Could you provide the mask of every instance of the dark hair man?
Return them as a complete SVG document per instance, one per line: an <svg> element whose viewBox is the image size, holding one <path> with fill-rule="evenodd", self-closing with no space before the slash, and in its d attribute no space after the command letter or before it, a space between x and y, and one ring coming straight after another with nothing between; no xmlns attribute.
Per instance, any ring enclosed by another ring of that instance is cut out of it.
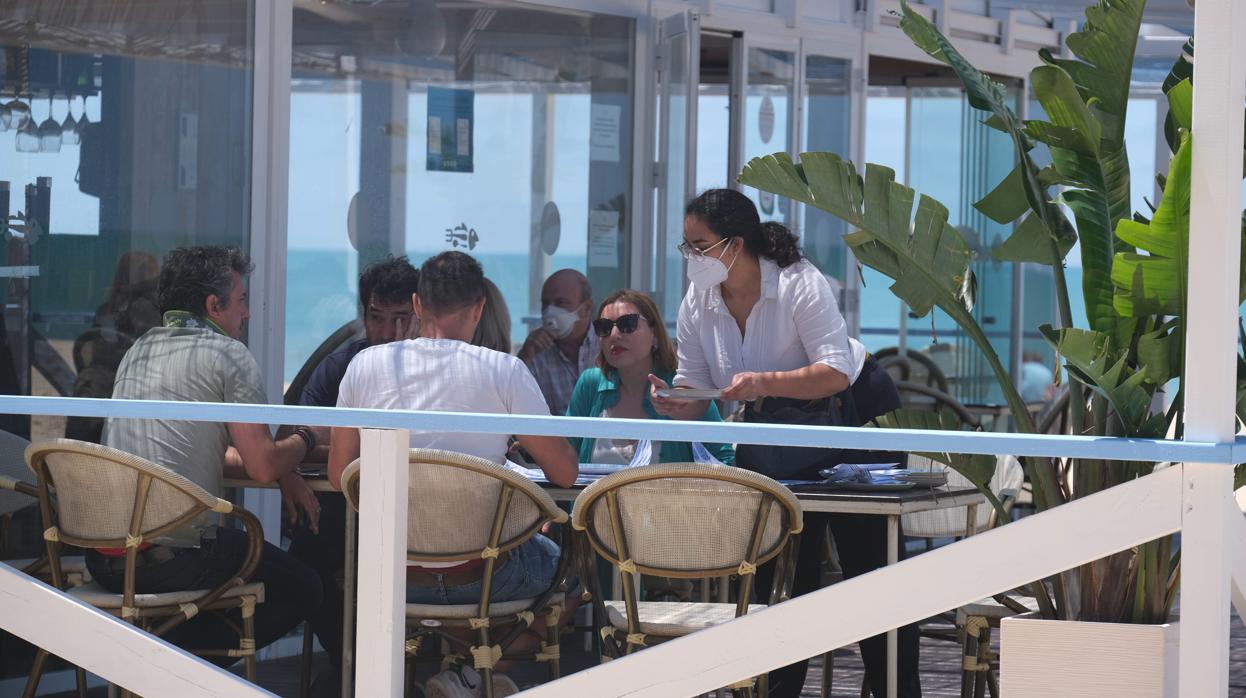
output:
<svg viewBox="0 0 1246 698"><path fill-rule="evenodd" d="M532 375L520 360L508 354L470 344L486 304L486 289L481 265L469 255L454 251L437 254L422 265L414 307L422 323L421 338L371 347L357 354L341 384L338 407L544 415L549 410ZM493 600L499 602L537 595L552 583L558 560L557 544L540 534L510 552L508 562L495 570L492 578ZM409 568L407 600L416 603L471 603L479 599L479 577L484 567L470 563ZM509 436L476 433L411 431L410 446L454 451L505 463ZM517 439L553 483L568 487L578 475L577 456L566 439L559 437L519 435ZM340 477L347 464L360 456L360 435L355 428L333 428L328 474L331 482L340 487ZM423 583L430 578L443 580L450 571L464 581L440 587ZM435 677L428 684L432 696L435 683L457 680L458 675Z"/></svg>
<svg viewBox="0 0 1246 698"><path fill-rule="evenodd" d="M126 352L118 368L113 398L129 399L249 403L266 403L257 363L240 339L249 315L244 277L253 269L247 257L237 248L193 247L172 250L163 261L157 296L163 324L148 331ZM182 475L219 497L226 464L242 467L251 479L266 483L293 476L293 470L314 444L314 437L303 430L275 442L267 426L259 424L109 418L104 429L104 444L150 460ZM237 573L248 552L247 536L241 530L217 527L217 516L205 514L141 548L136 576L136 592L157 593L218 586ZM257 568L247 581L266 584L266 602L256 607L254 621L257 648L270 644L313 613L321 603L321 582L312 570L271 544L265 544ZM237 635L217 619L201 616L185 622L171 639L184 647L228 649L237 645ZM124 552L87 550L86 559L91 575L107 589L120 594L124 579ZM226 667L234 658L211 658Z"/></svg>
<svg viewBox="0 0 1246 698"><path fill-rule="evenodd" d="M339 387L348 367L357 354L369 347L418 336L420 324L413 311L413 299L419 284L420 274L405 257L390 257L365 267L359 279L359 299L366 337L350 343L325 357L313 373L299 398L298 405L335 407L338 400ZM345 508L343 496L331 494L317 498L321 508L319 519L314 526L298 530L293 536L290 553L310 566L320 575L325 591L324 603L311 618L312 627L329 658L332 671L316 678L312 695L328 694L340 686L343 627L343 594L336 577L344 565ZM328 433L317 430L317 435L327 441Z"/></svg>

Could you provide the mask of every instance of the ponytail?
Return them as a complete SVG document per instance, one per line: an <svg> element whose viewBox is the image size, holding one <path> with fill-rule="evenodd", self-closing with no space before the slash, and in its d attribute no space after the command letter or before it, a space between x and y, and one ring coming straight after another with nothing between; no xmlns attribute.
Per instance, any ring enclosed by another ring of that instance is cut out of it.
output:
<svg viewBox="0 0 1246 698"><path fill-rule="evenodd" d="M746 249L754 255L772 260L782 269L803 259L798 238L780 223L770 221L762 223L755 206L749 198L738 191L727 189L709 189L689 202L685 209L685 215L700 220L714 233L723 238L742 237Z"/></svg>

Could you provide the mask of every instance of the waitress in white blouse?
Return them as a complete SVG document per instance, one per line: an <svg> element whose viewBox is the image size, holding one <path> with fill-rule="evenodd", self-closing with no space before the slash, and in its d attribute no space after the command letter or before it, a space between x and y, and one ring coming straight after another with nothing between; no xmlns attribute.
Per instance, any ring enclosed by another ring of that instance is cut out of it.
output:
<svg viewBox="0 0 1246 698"><path fill-rule="evenodd" d="M826 405L829 399L851 407L842 412L849 426L857 426L899 407L899 398L886 372L878 368L861 344L850 337L828 280L800 252L798 238L777 222L762 223L753 202L735 190L715 189L704 192L686 206L683 244L678 245L686 259L690 286L678 313L678 368L672 383L678 388L721 389L723 399L747 402L746 422L760 398L803 406ZM806 530L797 565L794 595L821 588L822 532L829 523L846 579L886 565L886 521L882 516L806 514ZM915 626L907 626L899 632L899 695L914 698L922 693L918 673L918 634ZM870 688L874 696L886 696L886 643L884 634L860 642ZM652 375L651 401L656 411L673 419L698 420L705 414L708 402L659 397L656 389L668 387ZM771 672L770 696L799 696L806 672L805 661ZM840 461L891 462L903 454L848 451ZM756 589L769 590L773 563L760 569ZM736 465L749 468L745 450L739 450Z"/></svg>

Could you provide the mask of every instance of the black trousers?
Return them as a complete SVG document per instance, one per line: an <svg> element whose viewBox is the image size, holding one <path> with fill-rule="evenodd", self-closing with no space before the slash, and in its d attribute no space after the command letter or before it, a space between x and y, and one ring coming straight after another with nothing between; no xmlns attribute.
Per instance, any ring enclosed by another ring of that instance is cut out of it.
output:
<svg viewBox="0 0 1246 698"><path fill-rule="evenodd" d="M344 554L346 505L344 497L338 494L317 494L321 509L317 535L304 526L293 532L289 553L312 569L319 576L324 592L323 602L310 618L312 628L321 645L325 649L332 667L339 672L342 668L344 592L342 582L345 560Z"/></svg>
<svg viewBox="0 0 1246 698"><path fill-rule="evenodd" d="M886 566L887 528L886 517L875 515L806 513L793 584L793 597L821 588L821 573L824 557L823 537L828 527L833 537L845 580ZM901 406L899 395L890 377L872 358L867 358L860 375L850 388L860 426ZM918 668L920 636L916 625L907 625L898 630L898 690L900 698L918 698L922 695ZM887 635L881 634L861 641L859 645L866 672L866 679L874 698L886 697ZM807 673L807 661L802 661L770 672L770 695L774 698L795 698L799 696ZM840 462L872 463L904 462L904 453L883 451L845 451ZM759 567L757 583L759 597L764 597L771 589L775 562ZM833 623L835 618L826 618L825 623ZM844 609L844 613L853 613L855 609ZM904 548L900 545L901 560Z"/></svg>
<svg viewBox="0 0 1246 698"><path fill-rule="evenodd" d="M256 649L270 645L318 610L322 602L321 582L312 570L276 546L265 543L256 569L247 581L265 584L265 601L256 606L254 621ZM141 564L136 568L135 587L137 593L156 593L215 588L236 574L245 558L248 546L247 534L237 529L217 528L214 537L204 537L199 548L171 548L164 551L172 554L160 561ZM173 629L166 637L172 644L189 649L227 649L237 647L238 638L235 632L213 614L201 614ZM90 573L104 587L114 593L122 593L124 582L124 557L104 557L94 551L87 551L86 562ZM236 658L208 656L207 661L226 667L236 662Z"/></svg>
<svg viewBox="0 0 1246 698"><path fill-rule="evenodd" d="M797 596L822 588L821 571L825 559L823 539L828 526L833 537L845 580L886 566L886 517L866 514L840 514L806 513L795 572L792 595ZM898 687L901 698L919 698L921 694L919 667L919 633L916 625L906 625L898 630ZM874 698L885 698L887 661L886 634L882 634L860 641L859 646L865 668L867 682ZM806 677L808 661L801 661L772 671L770 675L770 697L775 698L799 698ZM756 582L759 600L764 601L772 586L775 563L771 562L759 568ZM829 626L835 622L834 616L820 620ZM843 609L844 613L859 612L853 609Z"/></svg>

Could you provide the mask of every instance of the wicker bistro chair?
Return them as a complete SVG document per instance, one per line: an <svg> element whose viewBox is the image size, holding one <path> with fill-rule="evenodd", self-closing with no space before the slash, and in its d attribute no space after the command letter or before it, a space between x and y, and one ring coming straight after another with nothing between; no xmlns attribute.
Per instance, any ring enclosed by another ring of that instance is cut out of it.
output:
<svg viewBox="0 0 1246 698"><path fill-rule="evenodd" d="M441 450L411 449L407 531L408 560L414 562L464 562L483 559L482 590L478 603L451 605L406 604L407 626L416 630L405 646L409 659L419 652L425 638L435 637L449 644L453 653L442 658L446 664L470 661L481 675L485 697L493 697L493 666L502 659L547 662L551 679L560 677L559 621L565 609L564 583L571 546L564 526L562 553L552 586L539 597L495 603L489 600L494 569L508 552L538 535L545 523L565 524L568 518L547 493L524 476L481 458ZM520 655L506 653L507 648L527 630L539 615L546 620L546 634L539 651ZM360 508L360 462L356 459L342 474L342 489L350 506ZM463 628L476 632L476 645L446 630ZM499 642L491 631L510 625L509 631Z"/></svg>
<svg viewBox="0 0 1246 698"><path fill-rule="evenodd" d="M999 627L1002 618L1039 610L1035 598L1012 592L989 597L957 608L951 618L955 631L953 635L938 629L922 629L923 636L959 642L962 649L962 696L966 698L981 697L988 688L992 696L998 695L998 687L994 672L998 666L998 654L991 649L991 629ZM905 514L901 520L906 537L924 538L929 548L933 539L965 537L971 533L967 529L967 506L942 510ZM1023 484L1024 470L1016 456L997 457L996 471L990 482L990 488L1007 510L1011 511ZM973 486L967 478L942 464L925 457L910 454L908 466L915 470L943 470L947 472L949 485L961 487ZM979 505L974 525L976 531L988 530L997 524L997 513L991 506Z"/></svg>
<svg viewBox="0 0 1246 698"><path fill-rule="evenodd" d="M627 469L594 482L577 497L573 510L573 528L583 533L580 544L592 547L579 557L586 562L582 578L596 585L592 550L617 567L623 578L623 601L604 601L598 589L593 589L594 614L607 659L632 652L656 639L670 639L726 622L767 606L749 603L756 567L777 557L779 566L767 602L774 604L790 597L799 534L803 525L801 505L788 489L764 475L729 466L696 464L662 464ZM739 576L738 603L639 602L635 582L639 574L688 579ZM736 695L752 696L753 679L730 685ZM764 675L758 685L760 695L768 693Z"/></svg>
<svg viewBox="0 0 1246 698"><path fill-rule="evenodd" d="M239 633L238 648L191 649L193 653L207 657L243 657L247 680L255 681L256 666L253 618L255 606L263 601L264 585L245 581L258 564L263 540L262 526L253 514L211 494L177 473L134 455L100 445L65 439L32 444L26 451L26 462L37 477L37 488L53 585L66 589L60 553L64 544L88 548L125 548L124 593L113 594L95 582L67 590L68 595L160 636L201 612L240 609L242 626L220 617ZM244 524L250 543L248 555L235 576L216 589L154 594L135 593L135 572L139 547L210 511L237 518ZM34 695L48 654L41 649L34 662L24 696Z"/></svg>

